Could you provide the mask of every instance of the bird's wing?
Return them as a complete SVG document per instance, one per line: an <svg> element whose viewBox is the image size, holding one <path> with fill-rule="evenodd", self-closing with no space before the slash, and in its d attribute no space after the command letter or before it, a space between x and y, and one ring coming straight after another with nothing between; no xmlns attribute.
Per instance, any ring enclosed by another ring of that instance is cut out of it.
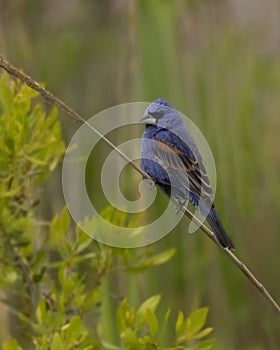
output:
<svg viewBox="0 0 280 350"><path fill-rule="evenodd" d="M155 151L157 152L157 156L162 162L171 176L176 178L176 181L180 183L181 185L198 198L202 197L205 204L212 206L213 201L213 197L210 182L204 165L203 164L201 157L197 149L195 150L180 138L176 135L165 129L163 129L155 135Z"/></svg>

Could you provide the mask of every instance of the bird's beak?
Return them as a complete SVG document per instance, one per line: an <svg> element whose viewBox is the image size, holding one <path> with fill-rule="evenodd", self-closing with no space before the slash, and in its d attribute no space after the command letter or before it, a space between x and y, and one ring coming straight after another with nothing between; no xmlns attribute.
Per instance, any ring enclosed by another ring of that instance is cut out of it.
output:
<svg viewBox="0 0 280 350"><path fill-rule="evenodd" d="M151 115L147 113L148 114L144 114L140 120L140 122L144 123L145 124L156 125L157 120Z"/></svg>

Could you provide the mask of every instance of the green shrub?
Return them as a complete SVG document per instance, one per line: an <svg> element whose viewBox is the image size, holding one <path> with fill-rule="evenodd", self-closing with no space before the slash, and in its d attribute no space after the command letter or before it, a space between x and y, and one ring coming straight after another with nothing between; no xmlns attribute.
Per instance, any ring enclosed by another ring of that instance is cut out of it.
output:
<svg viewBox="0 0 280 350"><path fill-rule="evenodd" d="M186 318L180 310L175 326L169 319L170 309L166 310L162 318L157 309L160 299L159 295L152 296L136 307L129 304L125 295L110 315L104 307L108 298L103 292L110 275L122 272L126 274L137 273L168 261L176 252L172 248L156 254L151 248L131 249L119 249L100 244L94 241L77 227L73 229L66 207L48 223L40 221L37 216L37 205L40 199L38 187L50 174L58 163L65 150L56 111L52 110L48 115L44 111L41 104L33 100L37 94L26 86L14 81L8 81L7 75L2 75L0 81L0 258L0 285L6 296L5 301L9 307L9 317L13 319L11 337L3 342L3 350L36 349L40 350L87 349L212 349L213 340L200 341L211 332L212 328L204 328L208 308L200 308ZM107 208L102 215L118 220L112 208ZM173 328L174 339L166 341L165 331ZM94 218L89 223L98 227L98 219ZM110 336L111 328L116 337Z"/></svg>

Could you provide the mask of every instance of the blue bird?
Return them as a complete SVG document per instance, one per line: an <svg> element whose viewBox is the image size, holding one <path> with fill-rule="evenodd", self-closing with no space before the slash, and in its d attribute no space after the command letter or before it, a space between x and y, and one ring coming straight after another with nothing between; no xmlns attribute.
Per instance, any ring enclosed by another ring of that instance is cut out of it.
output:
<svg viewBox="0 0 280 350"><path fill-rule="evenodd" d="M213 195L209 180L202 158L196 145L192 137L187 129L179 112L163 98L158 98L148 106L141 120L146 126L142 138L140 166L167 195L172 197L178 204L181 209L188 198L193 206L198 209L208 222L217 240L222 247L230 249L234 248L232 241L228 236L222 223L217 214L213 201Z"/></svg>

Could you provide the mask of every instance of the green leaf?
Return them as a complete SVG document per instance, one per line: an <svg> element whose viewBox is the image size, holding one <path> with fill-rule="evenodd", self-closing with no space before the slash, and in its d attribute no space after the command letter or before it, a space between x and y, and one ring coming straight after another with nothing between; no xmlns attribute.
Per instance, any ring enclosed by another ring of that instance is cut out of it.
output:
<svg viewBox="0 0 280 350"><path fill-rule="evenodd" d="M139 338L135 331L131 330L133 329L127 328L121 335L121 337L123 340L128 349L139 349L140 344L139 343Z"/></svg>
<svg viewBox="0 0 280 350"><path fill-rule="evenodd" d="M37 165L41 166L45 166L47 163L46 161L42 160L39 159L32 156L25 155L24 157L29 161L34 164Z"/></svg>
<svg viewBox="0 0 280 350"><path fill-rule="evenodd" d="M76 232L76 239L78 244L76 250L75 248L76 254L83 252L85 250L92 244L93 240L91 237L90 237L85 233L78 228L78 226L77 225Z"/></svg>
<svg viewBox="0 0 280 350"><path fill-rule="evenodd" d="M7 83L7 78L8 78L7 74L2 74L0 80L0 102L4 111L5 112L9 112L12 107L13 101L13 94L10 88Z"/></svg>
<svg viewBox="0 0 280 350"><path fill-rule="evenodd" d="M122 350L124 349L120 347L110 343L106 341L102 341L103 348L106 350Z"/></svg>
<svg viewBox="0 0 280 350"><path fill-rule="evenodd" d="M214 343L214 339L210 339L203 341L198 344L195 348L192 349L194 350L209 350L213 349Z"/></svg>
<svg viewBox="0 0 280 350"><path fill-rule="evenodd" d="M213 330L213 328L212 327L208 327L199 332L195 334L192 338L193 339L199 339L204 337L211 333Z"/></svg>
<svg viewBox="0 0 280 350"><path fill-rule="evenodd" d="M12 190L5 191L1 191L1 197L11 197L15 196L19 191L20 193L21 187L19 186L17 187Z"/></svg>
<svg viewBox="0 0 280 350"><path fill-rule="evenodd" d="M95 252L91 252L86 254L76 256L71 259L72 264L76 264L75 265L81 262L86 260L95 258L96 257L96 253Z"/></svg>
<svg viewBox="0 0 280 350"><path fill-rule="evenodd" d="M153 312L155 311L160 301L161 297L160 295L155 295L146 300L141 304L137 310L136 315L136 317L140 317L144 316L147 309L151 310Z"/></svg>
<svg viewBox="0 0 280 350"><path fill-rule="evenodd" d="M128 266L127 271L132 272L138 272L146 269L152 266L156 266L164 263L170 260L174 254L175 254L176 250L175 248L171 248L167 250L158 254L156 254L142 261L133 261L133 265Z"/></svg>
<svg viewBox="0 0 280 350"><path fill-rule="evenodd" d="M150 332L152 336L155 336L158 330L158 320L154 312L153 312L149 309L147 309L146 312L146 321L149 326Z"/></svg>
<svg viewBox="0 0 280 350"><path fill-rule="evenodd" d="M3 344L3 350L22 350L22 348L20 347L15 339L12 338L8 340Z"/></svg>
<svg viewBox="0 0 280 350"><path fill-rule="evenodd" d="M62 330L65 330L69 339L71 339L71 338L81 334L84 330L84 326L82 321L80 317L78 316L73 316L69 323L64 326L63 326Z"/></svg>
<svg viewBox="0 0 280 350"><path fill-rule="evenodd" d="M151 297L142 303L136 312L136 328L139 328L143 326L147 321L147 310L150 310L150 316L152 312L153 313L154 313L160 301L161 296L160 295L156 295Z"/></svg>
<svg viewBox="0 0 280 350"><path fill-rule="evenodd" d="M7 147L10 152L14 151L15 146L14 139L9 137L6 137L5 142L5 143Z"/></svg>
<svg viewBox="0 0 280 350"><path fill-rule="evenodd" d="M126 329L127 325L126 318L127 312L129 307L128 306L127 300L125 297L120 304L117 311L117 319L118 325L120 332L122 332Z"/></svg>
<svg viewBox="0 0 280 350"><path fill-rule="evenodd" d="M176 333L177 334L179 334L180 331L184 321L184 315L182 311L179 311L175 327Z"/></svg>
<svg viewBox="0 0 280 350"><path fill-rule="evenodd" d="M164 263L170 260L174 255L176 251L176 249L175 248L171 248L167 250L158 254L154 255L148 259L146 261L147 265L151 266L154 265L159 265Z"/></svg>
<svg viewBox="0 0 280 350"><path fill-rule="evenodd" d="M204 307L199 309L198 309L191 314L187 319L186 321L182 322L182 316L178 314L178 318L176 324L177 328L176 329L176 333L177 343L181 343L187 340L196 339L205 336L211 332L211 329L209 328L199 333L197 333L201 330L205 323L208 311L208 307Z"/></svg>
<svg viewBox="0 0 280 350"><path fill-rule="evenodd" d="M59 334L57 333L55 333L53 338L52 341L51 346L51 350L65 350L63 349L67 350L64 343L63 343L61 338Z"/></svg>
<svg viewBox="0 0 280 350"><path fill-rule="evenodd" d="M46 317L46 313L47 313L46 309L46 305L44 300L41 299L38 304L36 311L36 315L39 322L39 323L43 323L45 321Z"/></svg>
<svg viewBox="0 0 280 350"><path fill-rule="evenodd" d="M24 84L22 85L21 85L20 89L16 96L16 101L19 105L20 104L23 102L32 100L35 97L39 95L39 93L35 90L31 88Z"/></svg>
<svg viewBox="0 0 280 350"><path fill-rule="evenodd" d="M166 335L169 334L170 330L169 321L170 314L171 312L171 308L169 307L165 313L163 320L160 325L160 332L158 336L158 339L163 341L164 343L166 340Z"/></svg>
<svg viewBox="0 0 280 350"><path fill-rule="evenodd" d="M70 219L68 211L66 207L65 206L60 215L55 215L55 216L52 221L50 227L50 234L52 243L56 243L62 239L68 231L70 223Z"/></svg>
<svg viewBox="0 0 280 350"><path fill-rule="evenodd" d="M187 333L191 336L198 332L204 325L206 321L206 318L208 313L208 309L207 307L203 307L203 308L198 309L195 311L188 317L187 322Z"/></svg>

